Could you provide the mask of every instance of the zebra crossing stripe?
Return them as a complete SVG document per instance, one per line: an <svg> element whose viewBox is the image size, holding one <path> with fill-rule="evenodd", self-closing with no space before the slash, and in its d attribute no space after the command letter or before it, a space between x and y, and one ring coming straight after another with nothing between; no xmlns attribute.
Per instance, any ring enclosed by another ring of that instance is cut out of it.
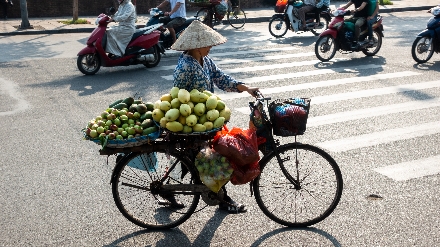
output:
<svg viewBox="0 0 440 247"><path fill-rule="evenodd" d="M308 89L338 85L377 80L382 80L419 75L420 73L408 71L384 74L361 77L345 78L325 81L313 82L301 84L270 88L260 89L261 92L266 96L273 94L291 92ZM324 103L328 102L372 96L377 95L388 94L407 91L415 90L414 88L420 89L424 88L439 87L440 85L438 80L433 82L416 84L401 85L392 87L374 89L338 94L327 96L318 96L312 98L312 104ZM223 100L250 97L249 95L240 93L215 93ZM297 96L303 96L301 95L292 95L292 97Z"/></svg>
<svg viewBox="0 0 440 247"><path fill-rule="evenodd" d="M342 152L351 150L361 148L397 141L409 139L418 137L440 133L440 120L435 122L431 122L419 124L416 126L409 126L401 128L392 129L356 136L334 140L327 141L319 143L316 143L316 145L328 150L335 152Z"/></svg>
<svg viewBox="0 0 440 247"><path fill-rule="evenodd" d="M388 105L357 110L343 112L314 117L308 119L307 123L307 127L313 127L343 122L385 115L396 113L414 111L423 109L436 107L440 107L440 98L433 98L433 99L413 101L397 104Z"/></svg>
<svg viewBox="0 0 440 247"><path fill-rule="evenodd" d="M298 53L294 54L287 54L270 56L258 57L247 58L233 59L228 59L224 60L216 61L216 65L227 64L232 64L248 62L255 62L271 60L285 59L287 58L302 57L314 55L314 53ZM280 68L284 68L289 66L291 67L295 67L307 65L313 65L319 62L319 60L310 60L306 61L287 63L283 64L271 65L261 66L247 67L248 71L257 71L256 69L250 69L253 68L259 67L259 70L267 70L267 67ZM173 70L177 65L172 65L168 66L155 67L148 70L152 71L160 71ZM247 72L242 70L244 68L238 68L240 69L223 70L224 73L229 74L240 72ZM167 76L160 76L166 80L173 80L172 74ZM345 60L347 59L339 59L339 61Z"/></svg>
<svg viewBox="0 0 440 247"><path fill-rule="evenodd" d="M434 175L440 173L440 155L427 158L405 162L388 166L372 169L375 171L392 179L396 181L403 181L411 179L425 176Z"/></svg>

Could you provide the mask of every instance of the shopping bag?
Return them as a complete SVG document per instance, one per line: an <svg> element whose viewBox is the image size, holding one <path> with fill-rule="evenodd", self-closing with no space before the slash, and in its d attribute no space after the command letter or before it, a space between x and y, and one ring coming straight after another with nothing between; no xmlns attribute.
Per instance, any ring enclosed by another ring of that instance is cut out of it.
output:
<svg viewBox="0 0 440 247"><path fill-rule="evenodd" d="M214 138L213 143L213 149L220 154L225 157L231 162L238 166L244 166L258 161L259 159L258 145L256 133L256 129L252 128L246 129L244 130L240 128L236 127L233 128L229 131L225 125L222 130L218 132Z"/></svg>

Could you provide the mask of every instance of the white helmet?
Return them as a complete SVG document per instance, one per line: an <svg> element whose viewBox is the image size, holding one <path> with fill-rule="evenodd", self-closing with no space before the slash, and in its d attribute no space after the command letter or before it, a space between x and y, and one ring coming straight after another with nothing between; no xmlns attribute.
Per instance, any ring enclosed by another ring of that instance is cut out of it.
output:
<svg viewBox="0 0 440 247"><path fill-rule="evenodd" d="M432 7L431 13L435 16L436 16L440 15L440 7L438 6L433 8Z"/></svg>

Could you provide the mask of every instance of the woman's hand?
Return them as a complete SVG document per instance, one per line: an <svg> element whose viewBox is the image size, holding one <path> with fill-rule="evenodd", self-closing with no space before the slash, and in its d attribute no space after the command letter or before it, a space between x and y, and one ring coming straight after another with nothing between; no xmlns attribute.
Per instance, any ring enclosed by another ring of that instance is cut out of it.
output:
<svg viewBox="0 0 440 247"><path fill-rule="evenodd" d="M257 87L250 87L244 84L239 84L237 87L237 89L241 91L241 92L245 91L247 92L254 97L258 96L257 95L257 92L259 92L259 88Z"/></svg>

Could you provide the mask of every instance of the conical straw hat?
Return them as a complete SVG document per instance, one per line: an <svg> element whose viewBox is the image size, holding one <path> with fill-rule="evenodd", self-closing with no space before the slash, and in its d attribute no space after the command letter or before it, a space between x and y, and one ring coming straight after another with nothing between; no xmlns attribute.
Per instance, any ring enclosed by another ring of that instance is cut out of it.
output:
<svg viewBox="0 0 440 247"><path fill-rule="evenodd" d="M217 45L225 43L227 39L217 32L208 26L199 21L195 20L186 28L176 41L171 47L172 49L176 50L183 51L200 48Z"/></svg>

